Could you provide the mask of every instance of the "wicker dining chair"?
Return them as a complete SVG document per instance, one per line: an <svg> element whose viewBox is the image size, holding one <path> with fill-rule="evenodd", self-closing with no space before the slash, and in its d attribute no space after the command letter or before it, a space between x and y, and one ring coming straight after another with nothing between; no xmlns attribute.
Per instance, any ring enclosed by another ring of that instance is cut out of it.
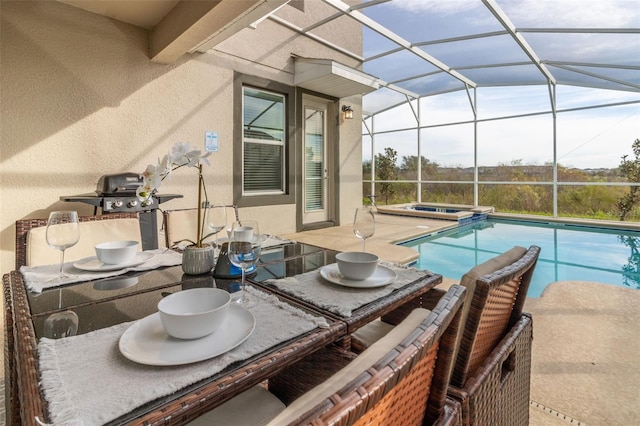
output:
<svg viewBox="0 0 640 426"><path fill-rule="evenodd" d="M539 247L533 245L527 249L517 246L469 270L462 278L460 284L468 290L467 297L462 313L462 331L456 346L457 354L448 394L461 403L464 425L528 425L528 416L532 327L531 317L522 312L529 285L536 266L540 251ZM360 350L367 347L406 315L406 310L393 312L380 319L377 329L356 333L352 338L352 346ZM419 300L415 300L413 304L427 307L432 306L441 296L444 290L434 289Z"/></svg>
<svg viewBox="0 0 640 426"><path fill-rule="evenodd" d="M122 239L129 239L141 242L140 226L137 211L127 213L115 213L86 216L78 216L81 223L81 239L77 245L68 249L68 256L64 256L66 261L76 260L81 258L95 255L94 245L105 240L105 238ZM57 263L59 255L52 250L57 259L52 262L46 259L51 259L51 255L45 255L35 252L33 245L46 246L46 241L44 235L48 219L22 219L15 222L16 231L15 248L15 266L17 271L22 266L34 266L47 263ZM108 223L102 221L114 221L118 220Z"/></svg>
<svg viewBox="0 0 640 426"><path fill-rule="evenodd" d="M296 425L430 425L458 425L460 420L459 404L447 398L447 387L452 369L454 348L460 325L460 312L466 290L461 286L453 285L433 310L416 309L389 334L356 357L343 368L337 370L332 357L313 357L294 364L295 374L290 375L291 384L295 386L306 375L315 375L318 369L334 369L335 373L318 385L304 393L268 422L257 423L271 426ZM238 425L249 424L246 416L252 416L254 411L261 410L259 401L253 393L250 401L242 394L198 419L191 425L220 424ZM228 403L235 405L233 414L229 413ZM247 403L233 404L237 398Z"/></svg>
<svg viewBox="0 0 640 426"><path fill-rule="evenodd" d="M99 242L105 232L121 237L141 242L140 228L137 211L128 213L116 213L78 217L81 224L81 238L85 244L81 252L76 252L76 257L86 257L94 255L93 245ZM7 424L20 424L20 402L17 396L17 384L14 360L14 339L12 301L12 296L9 281L9 274L4 274L3 279L4 309L4 350L5 404ZM15 222L15 269L19 270L23 266L33 266L41 264L51 257L47 255L38 255L32 250L34 245L46 245L44 233L49 219L43 219L20 219ZM109 226L100 226L82 225L85 224L106 221L115 221L119 222L109 222ZM56 258L55 262L59 262L58 253L53 253ZM66 259L73 260L73 256L67 256ZM89 230L87 226L97 229Z"/></svg>
<svg viewBox="0 0 640 426"><path fill-rule="evenodd" d="M489 261L477 266L464 275L461 282L469 291L468 300L463 311L464 326L451 382L449 394L460 401L463 411L463 424L467 425L524 426L529 424L529 410L532 326L531 317L522 313L527 293L539 256L540 247L533 245L520 256L523 247L516 247Z"/></svg>
<svg viewBox="0 0 640 426"><path fill-rule="evenodd" d="M163 215L166 247L171 247L187 238L194 239L197 227L197 208L185 209L164 210ZM237 205L225 205L228 211L230 208L233 212L233 217L228 214L227 218L228 222L239 221L239 213ZM204 233L206 236L207 232L205 229Z"/></svg>

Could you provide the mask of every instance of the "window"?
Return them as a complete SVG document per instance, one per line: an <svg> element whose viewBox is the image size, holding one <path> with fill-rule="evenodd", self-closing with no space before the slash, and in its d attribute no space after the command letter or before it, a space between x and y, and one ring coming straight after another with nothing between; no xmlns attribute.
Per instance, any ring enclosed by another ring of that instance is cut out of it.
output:
<svg viewBox="0 0 640 426"><path fill-rule="evenodd" d="M284 181L285 157L285 96L249 87L243 87L243 195L262 194L282 195L285 191Z"/></svg>
<svg viewBox="0 0 640 426"><path fill-rule="evenodd" d="M294 203L292 191L292 155L294 151L291 127L293 110L293 88L280 84L253 77L236 74L235 94L234 98L237 106L235 110L234 159L234 203L240 206L255 206Z"/></svg>

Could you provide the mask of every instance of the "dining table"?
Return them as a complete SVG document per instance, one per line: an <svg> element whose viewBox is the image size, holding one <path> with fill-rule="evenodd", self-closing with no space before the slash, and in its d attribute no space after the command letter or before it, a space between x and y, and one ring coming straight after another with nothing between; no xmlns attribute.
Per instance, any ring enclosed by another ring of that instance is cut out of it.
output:
<svg viewBox="0 0 640 426"><path fill-rule="evenodd" d="M348 348L351 333L375 319L414 304L443 279L439 274L380 262L377 275L360 289L338 281L335 275L335 251L292 241L264 249L254 272L248 275L246 290L258 303L227 321L228 339L205 337L216 344L168 338L158 319L157 304L166 295L193 288L218 287L233 293L240 290L239 278L215 278L212 274L188 275L183 273L177 253L156 250L152 254L157 259L170 259L151 268L132 268L99 276L92 274L65 285L38 287L33 281L37 267L11 271L3 276L5 312L5 377L7 424L142 424L147 425L184 424L256 385L268 386L269 380L314 354L320 354L329 346ZM66 315L74 318L73 333L51 337L51 324Z"/></svg>

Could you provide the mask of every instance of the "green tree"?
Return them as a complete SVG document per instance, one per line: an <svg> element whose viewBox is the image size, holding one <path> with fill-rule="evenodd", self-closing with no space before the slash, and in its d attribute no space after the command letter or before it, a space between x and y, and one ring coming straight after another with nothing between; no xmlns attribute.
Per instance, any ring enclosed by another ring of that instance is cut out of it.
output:
<svg viewBox="0 0 640 426"><path fill-rule="evenodd" d="M377 154L375 159L376 163L376 167L375 171L377 179L384 181L388 181L396 179L396 171L397 151L392 148L388 147L384 149L384 154ZM391 182L381 182L379 185L380 193L385 199L385 204L389 204L389 199L395 192L395 188Z"/></svg>
<svg viewBox="0 0 640 426"><path fill-rule="evenodd" d="M627 160L628 155L624 155L619 168L628 181L634 183L640 183L640 139L636 139L632 144L632 148L635 158L634 160ZM631 186L628 193L618 200L617 204L620 214L620 220L624 221L627 215L640 200L640 187L636 186Z"/></svg>
<svg viewBox="0 0 640 426"><path fill-rule="evenodd" d="M412 179L416 179L417 175L418 165L418 156L403 156L400 167L401 172L407 175L406 177ZM421 155L421 165L422 179L433 178L435 177L439 165L436 163L431 161L425 157Z"/></svg>

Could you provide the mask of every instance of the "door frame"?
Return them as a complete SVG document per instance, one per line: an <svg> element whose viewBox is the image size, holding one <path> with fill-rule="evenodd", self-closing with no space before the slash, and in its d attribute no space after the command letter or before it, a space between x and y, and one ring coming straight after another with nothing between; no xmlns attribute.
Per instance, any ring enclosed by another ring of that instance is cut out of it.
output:
<svg viewBox="0 0 640 426"><path fill-rule="evenodd" d="M296 120L298 124L296 130L297 151L296 156L296 205L296 231L301 231L336 226L339 206L337 200L339 200L337 192L338 188L339 170L337 162L338 134L337 100L336 98L297 88L296 111ZM327 155L326 161L327 173L327 221L304 223L304 216L303 193L305 183L303 179L305 134L303 134L304 120L304 103L306 99L327 105L326 122L327 131L326 140L327 146L325 151Z"/></svg>

